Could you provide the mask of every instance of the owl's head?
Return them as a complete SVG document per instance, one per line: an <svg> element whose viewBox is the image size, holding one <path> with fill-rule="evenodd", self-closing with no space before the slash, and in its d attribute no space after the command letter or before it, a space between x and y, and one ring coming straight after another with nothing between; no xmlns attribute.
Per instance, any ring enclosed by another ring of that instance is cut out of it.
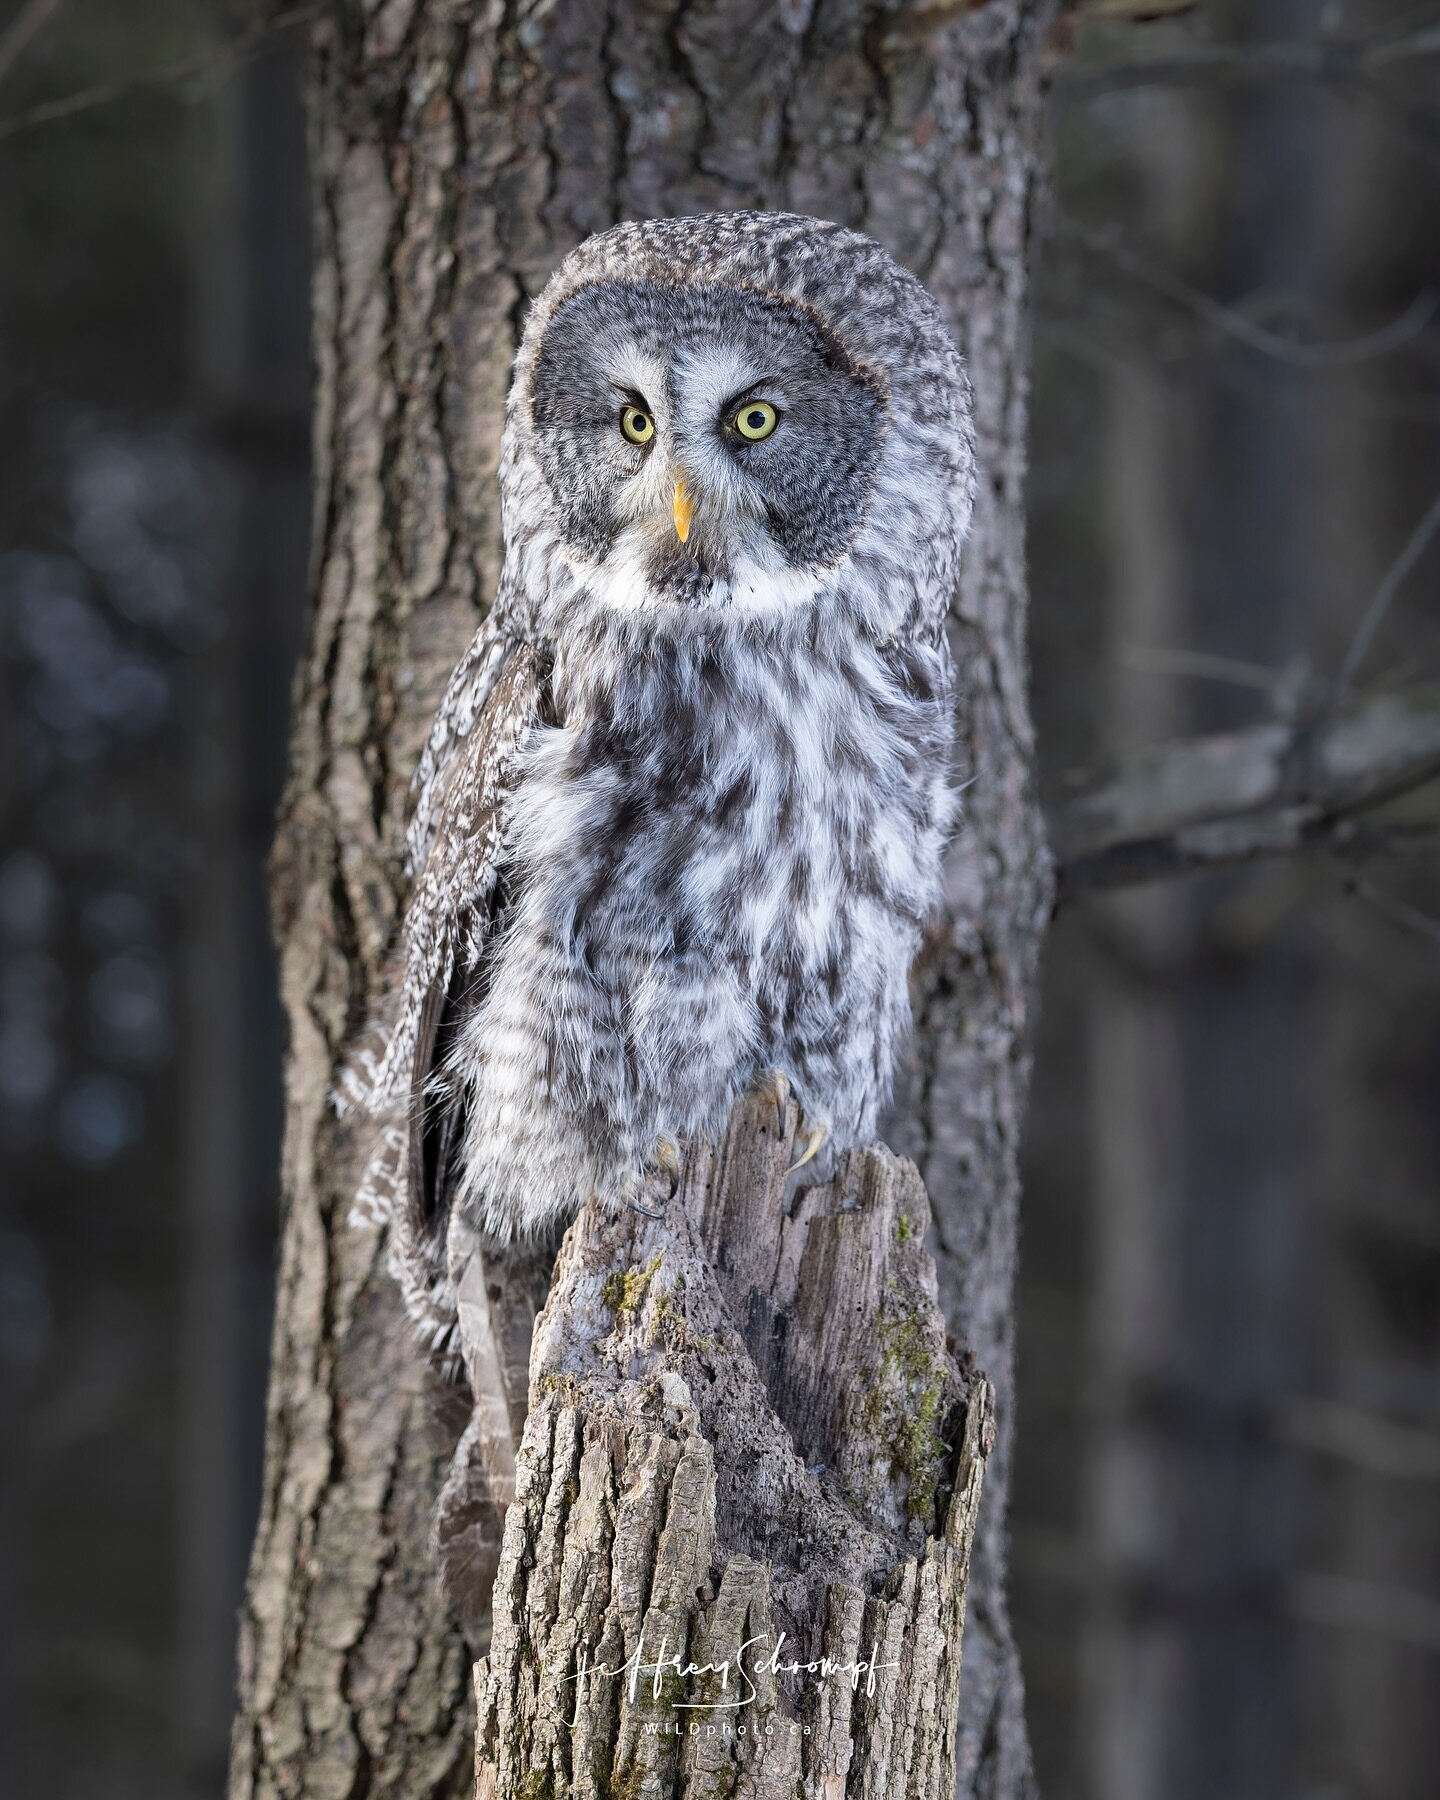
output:
<svg viewBox="0 0 1440 1800"><path fill-rule="evenodd" d="M507 538L524 528L553 538L577 591L611 611L679 620L694 614L749 619L795 615L840 594L900 615L947 599L970 507L971 459L965 381L958 358L929 297L870 240L815 220L775 214L731 214L622 226L582 246L559 271L532 314L517 367L507 447Z"/></svg>

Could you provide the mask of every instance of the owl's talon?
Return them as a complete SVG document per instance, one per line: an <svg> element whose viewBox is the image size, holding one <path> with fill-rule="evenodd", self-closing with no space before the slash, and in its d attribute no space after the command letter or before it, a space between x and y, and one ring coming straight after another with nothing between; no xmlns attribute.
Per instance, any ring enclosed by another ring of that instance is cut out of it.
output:
<svg viewBox="0 0 1440 1800"><path fill-rule="evenodd" d="M652 1160L655 1165L671 1178L672 1187L678 1183L681 1170L681 1155L679 1146L672 1138L662 1137L657 1140Z"/></svg>
<svg viewBox="0 0 1440 1800"><path fill-rule="evenodd" d="M680 1148L676 1141L667 1137L657 1139L646 1165L647 1171L655 1171L663 1175L668 1184L667 1202L678 1189L682 1164ZM664 1202L658 1208L647 1203L648 1184L645 1173L633 1173L625 1179L623 1186L624 1199L635 1212L646 1218L658 1219L664 1216Z"/></svg>
<svg viewBox="0 0 1440 1800"><path fill-rule="evenodd" d="M771 1100L775 1108L777 1133L783 1134L786 1123L790 1089L787 1077L777 1069L772 1069L756 1086L757 1095Z"/></svg>
<svg viewBox="0 0 1440 1800"><path fill-rule="evenodd" d="M805 1145L803 1152L798 1158L786 1171L787 1177L814 1159L829 1135L828 1128L822 1124L806 1128L801 1137Z"/></svg>

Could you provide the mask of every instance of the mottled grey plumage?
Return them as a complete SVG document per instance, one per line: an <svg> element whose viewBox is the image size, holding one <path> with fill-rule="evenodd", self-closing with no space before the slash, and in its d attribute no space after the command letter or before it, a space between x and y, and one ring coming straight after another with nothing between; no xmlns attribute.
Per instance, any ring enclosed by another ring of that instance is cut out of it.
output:
<svg viewBox="0 0 1440 1800"><path fill-rule="evenodd" d="M907 979L925 918L936 905L949 800L950 670L944 628L975 483L967 390L961 362L930 297L866 237L798 215L743 213L622 225L580 246L559 269L529 315L508 405L500 475L505 557L496 603L447 690L418 770L410 843L413 878L397 993L381 1051L352 1068L346 1091L394 1122L368 1194L394 1222L411 1310L442 1332L449 1316L445 1242L449 1217L503 1237L540 1230L595 1192L611 1203L629 1197L666 1142L718 1131L736 1094L778 1069L837 1148L872 1137L908 1018ZM733 421L763 400L780 422L764 441L745 441ZM619 428L625 405L653 420L651 440L633 444ZM695 505L687 541L681 541L677 479Z"/></svg>

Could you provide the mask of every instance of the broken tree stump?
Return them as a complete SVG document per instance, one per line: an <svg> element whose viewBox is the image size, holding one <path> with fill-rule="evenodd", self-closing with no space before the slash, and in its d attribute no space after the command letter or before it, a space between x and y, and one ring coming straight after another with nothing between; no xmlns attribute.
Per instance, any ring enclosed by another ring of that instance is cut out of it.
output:
<svg viewBox="0 0 1440 1800"><path fill-rule="evenodd" d="M786 1178L797 1110L755 1097L741 1104L720 1147L696 1146L661 1218L585 1208L566 1235L533 1336L528 1403L493 1595L493 1640L476 1668L478 1800L793 1800L949 1800L955 1785L954 1749L968 1565L994 1414L989 1381L949 1353L926 1234L930 1206L915 1168L880 1146L844 1155L831 1182L792 1194Z"/></svg>

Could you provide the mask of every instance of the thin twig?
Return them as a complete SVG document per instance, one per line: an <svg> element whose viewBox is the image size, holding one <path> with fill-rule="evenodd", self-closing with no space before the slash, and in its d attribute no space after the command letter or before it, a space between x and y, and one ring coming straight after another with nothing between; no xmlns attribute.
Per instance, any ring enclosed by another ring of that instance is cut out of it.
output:
<svg viewBox="0 0 1440 1800"><path fill-rule="evenodd" d="M1123 271L1212 326L1262 354L1294 366L1309 369L1345 366L1382 356L1416 339L1435 315L1438 300L1434 292L1422 291L1396 320L1372 333L1328 345L1306 345L1269 331L1235 309L1216 300L1117 241L1108 232L1098 231L1058 212L1053 215L1058 229L1091 253L1105 258Z"/></svg>
<svg viewBox="0 0 1440 1800"><path fill-rule="evenodd" d="M1243 660L1188 649L1137 645L1121 645L1118 658L1128 667L1153 673L1219 681L1271 692L1284 678L1283 672Z"/></svg>
<svg viewBox="0 0 1440 1800"><path fill-rule="evenodd" d="M1366 609L1352 639L1336 680L1336 698L1343 698L1353 681L1375 635L1401 587L1440 526L1440 495L1437 495L1387 572Z"/></svg>
<svg viewBox="0 0 1440 1800"><path fill-rule="evenodd" d="M1432 109L1398 95L1385 85L1371 77L1358 77L1340 90L1354 102L1363 105L1367 118L1380 133L1406 152L1419 153L1430 164L1440 163L1440 119Z"/></svg>
<svg viewBox="0 0 1440 1800"><path fill-rule="evenodd" d="M1390 1479L1440 1482L1440 1433L1334 1401L1296 1397L1281 1404L1275 1419L1275 1433L1285 1443L1316 1453L1331 1456L1365 1472Z"/></svg>
<svg viewBox="0 0 1440 1800"><path fill-rule="evenodd" d="M1339 820L1323 846L1334 859L1350 864L1413 859L1440 860L1440 825L1425 823L1401 823L1390 821L1372 826L1363 820Z"/></svg>
<svg viewBox="0 0 1440 1800"><path fill-rule="evenodd" d="M1290 1589L1290 1607L1294 1614L1307 1623L1378 1636L1383 1639L1430 1650L1440 1649L1440 1603L1420 1592L1358 1578L1317 1572L1298 1575Z"/></svg>
<svg viewBox="0 0 1440 1800"><path fill-rule="evenodd" d="M1348 875L1342 884L1344 892L1368 905L1383 916L1426 938L1433 943L1440 944L1440 919L1428 914L1388 893L1359 877Z"/></svg>
<svg viewBox="0 0 1440 1800"><path fill-rule="evenodd" d="M1366 684L1371 692L1397 689L1427 673L1440 654L1440 627L1421 635L1416 643L1381 668L1380 672Z"/></svg>
<svg viewBox="0 0 1440 1800"><path fill-rule="evenodd" d="M208 51L181 58L146 73L102 82L36 105L0 121L0 141L128 97L135 93L184 85L220 73L226 73L252 56L267 37L313 19L321 11L319 0L310 0L309 4L281 12L268 22L253 26L220 51Z"/></svg>
<svg viewBox="0 0 1440 1800"><path fill-rule="evenodd" d="M1121 60L1087 67L1083 63L1057 75L1056 89L1064 95L1087 98L1098 93L1152 87L1169 87L1218 82L1256 84L1300 78L1324 82L1346 82L1378 69L1440 55L1440 22L1433 19L1397 34L1382 34L1356 39L1320 39L1308 42L1280 41L1258 44L1197 44L1164 56Z"/></svg>
<svg viewBox="0 0 1440 1800"><path fill-rule="evenodd" d="M0 84L4 81L34 38L65 4L65 0L28 0L0 38Z"/></svg>
<svg viewBox="0 0 1440 1800"><path fill-rule="evenodd" d="M1275 1609L1310 1626L1358 1632L1410 1647L1440 1650L1440 1604L1421 1591L1317 1570L1296 1575L1273 1598L1268 1591L1258 1595L1252 1587L1234 1596L1234 1602L1268 1616ZM1194 1591L1167 1581L1153 1568L1107 1568L1097 1560L1090 1545L1059 1532L1032 1529L1013 1534L1030 1576L1080 1590L1103 1591L1112 1602L1115 1598L1173 1618L1192 1615L1201 1603Z"/></svg>
<svg viewBox="0 0 1440 1800"><path fill-rule="evenodd" d="M1387 36L1383 34L1373 39L1365 59L1367 66L1377 68L1395 62L1440 54L1440 20L1432 19L1425 23Z"/></svg>
<svg viewBox="0 0 1440 1800"><path fill-rule="evenodd" d="M1163 339L1147 343L1138 335L1131 313L1120 314L1114 322L1098 303L1099 295L1091 292L1086 322L1059 319L1036 326L1036 343L1069 356L1090 371L1125 382L1134 382L1168 398L1177 392L1175 372L1191 352L1191 329L1177 325L1166 329ZM1440 392L1433 398L1365 391L1348 395L1347 404L1357 416L1425 425L1440 423ZM1236 358L1227 363L1215 366L1216 379L1234 385L1252 406L1260 407L1274 403L1274 387L1256 383ZM1124 349L1107 341L1101 331L1122 333ZM1148 353L1147 360L1137 360L1137 348ZM1198 338L1203 330L1197 324L1193 335ZM1095 330L1090 330L1088 320L1094 319Z"/></svg>
<svg viewBox="0 0 1440 1800"><path fill-rule="evenodd" d="M1153 23L1162 18L1172 18L1195 9L1200 0L1088 0L1083 9L1084 20L1113 21L1131 23Z"/></svg>

